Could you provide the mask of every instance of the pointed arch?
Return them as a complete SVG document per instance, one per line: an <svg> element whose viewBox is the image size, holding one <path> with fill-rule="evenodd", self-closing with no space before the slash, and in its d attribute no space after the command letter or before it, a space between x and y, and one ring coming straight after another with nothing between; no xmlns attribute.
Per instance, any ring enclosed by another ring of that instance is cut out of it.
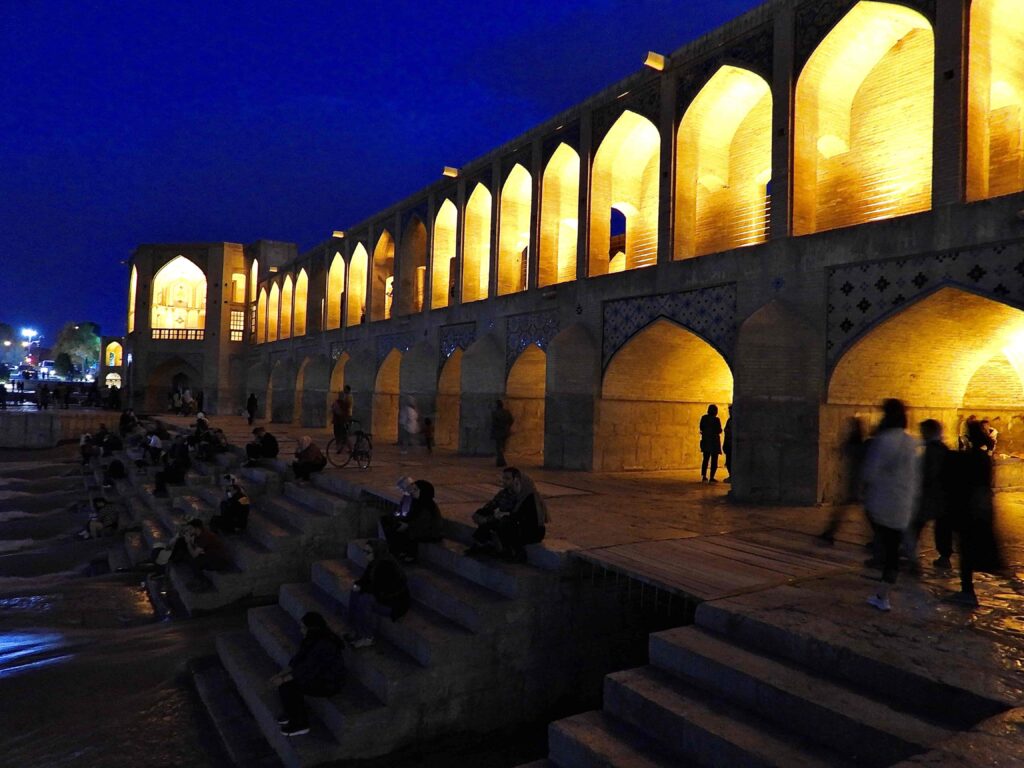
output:
<svg viewBox="0 0 1024 768"><path fill-rule="evenodd" d="M581 165L578 153L566 144L560 143L545 168L542 182L541 197L538 287L542 287L575 280L579 229L579 190Z"/></svg>
<svg viewBox="0 0 1024 768"><path fill-rule="evenodd" d="M259 294L257 302L257 343L264 343L268 340L267 325L268 302L266 289L261 287L259 290Z"/></svg>
<svg viewBox="0 0 1024 768"><path fill-rule="evenodd" d="M104 353L104 363L106 367L118 367L122 366L123 349L122 345L116 341L112 341L107 346Z"/></svg>
<svg viewBox="0 0 1024 768"><path fill-rule="evenodd" d="M426 278L427 229L418 215L412 215L402 234L399 261L399 274L401 278L401 284L397 293L398 311L401 316L421 312L423 308Z"/></svg>
<svg viewBox="0 0 1024 768"><path fill-rule="evenodd" d="M278 283L274 282L270 290L268 303L267 338L267 342L273 342L278 340L279 336L279 317L281 298L281 292Z"/></svg>
<svg viewBox="0 0 1024 768"><path fill-rule="evenodd" d="M183 330L205 330L207 298L207 281L205 273L194 262L180 255L167 262L157 273L153 280L151 292L151 328L155 330L160 329Z"/></svg>
<svg viewBox="0 0 1024 768"><path fill-rule="evenodd" d="M138 272L137 267L133 264L131 272L128 297L128 306L127 333L130 334L134 332L135 328L135 309L137 292L138 276Z"/></svg>
<svg viewBox="0 0 1024 768"><path fill-rule="evenodd" d="M449 199L445 199L441 205L435 218L432 242L431 309L447 307L454 290L458 213L456 206Z"/></svg>
<svg viewBox="0 0 1024 768"><path fill-rule="evenodd" d="M366 321L366 291L368 260L368 254L363 244L357 243L350 258L347 285L348 286L346 308L346 326L360 325Z"/></svg>
<svg viewBox="0 0 1024 768"><path fill-rule="evenodd" d="M443 366L438 380L435 431L435 441L438 446L455 450L459 450L459 435L462 365L463 350L457 346Z"/></svg>
<svg viewBox="0 0 1024 768"><path fill-rule="evenodd" d="M795 100L793 233L800 235L928 210L931 206L933 140L934 36L929 21L919 13L903 5L865 0L856 4L818 46L799 75Z"/></svg>
<svg viewBox="0 0 1024 768"><path fill-rule="evenodd" d="M677 172L676 177L676 228L675 259L682 259L763 242L767 235L772 155L771 137L772 99L770 87L763 78L750 71L727 65L720 68L702 89L687 109L678 129L676 141Z"/></svg>
<svg viewBox="0 0 1024 768"><path fill-rule="evenodd" d="M256 302L257 300L259 265L258 259L253 259L250 271L249 280L250 293L249 302Z"/></svg>
<svg viewBox="0 0 1024 768"><path fill-rule="evenodd" d="M403 353L397 349L392 349L380 366L374 381L372 415L372 434L382 443L396 443L398 439L398 428L400 385L400 371Z"/></svg>
<svg viewBox="0 0 1024 768"><path fill-rule="evenodd" d="M591 187L591 205L589 274L593 276L610 273L609 263L620 251L623 255L624 270L654 265L657 259L660 168L660 134L652 121L626 109L602 141L594 157ZM613 210L624 216L625 232L613 232L611 224Z"/></svg>
<svg viewBox="0 0 1024 768"><path fill-rule="evenodd" d="M505 389L505 406L513 414L515 427L507 445L507 452L521 461L539 464L544 460L546 378L547 360L545 352L532 343L517 357L508 374Z"/></svg>
<svg viewBox="0 0 1024 768"><path fill-rule="evenodd" d="M295 286L293 329L293 335L297 337L306 335L307 322L308 286L308 276L304 268L300 270Z"/></svg>
<svg viewBox="0 0 1024 768"><path fill-rule="evenodd" d="M461 301L465 303L486 299L488 297L492 216L492 195L486 186L479 182L475 187L466 205L465 216L465 229L463 241L463 266Z"/></svg>
<svg viewBox="0 0 1024 768"><path fill-rule="evenodd" d="M291 338L292 334L293 304L293 283L291 275L287 275L284 279L280 302L280 324L279 337L281 340Z"/></svg>
<svg viewBox="0 0 1024 768"><path fill-rule="evenodd" d="M499 219L498 268L497 294L502 295L525 291L528 284L528 274L532 196L532 175L518 162L510 172L501 190Z"/></svg>
<svg viewBox="0 0 1024 768"><path fill-rule="evenodd" d="M327 277L326 294L326 311L325 326L327 330L341 328L343 302L345 290L345 264L341 254L336 252L331 262Z"/></svg>
<svg viewBox="0 0 1024 768"><path fill-rule="evenodd" d="M384 320L391 318L392 303L394 295L394 272L395 250L394 238L386 228L379 237L373 253L373 259L371 287L372 293L370 298L371 316L372 321Z"/></svg>

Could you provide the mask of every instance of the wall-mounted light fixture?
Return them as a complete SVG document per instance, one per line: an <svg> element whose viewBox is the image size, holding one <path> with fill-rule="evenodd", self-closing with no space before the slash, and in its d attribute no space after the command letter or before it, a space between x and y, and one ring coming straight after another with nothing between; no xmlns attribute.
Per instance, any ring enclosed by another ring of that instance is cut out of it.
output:
<svg viewBox="0 0 1024 768"><path fill-rule="evenodd" d="M444 166L442 173L443 176L451 178L457 178L459 174L458 169L450 166Z"/></svg>
<svg viewBox="0 0 1024 768"><path fill-rule="evenodd" d="M644 62L644 66L657 71L663 71L667 62L667 57L652 51L649 51Z"/></svg>
<svg viewBox="0 0 1024 768"><path fill-rule="evenodd" d="M340 230L334 230L336 231L332 231L332 236L333 238L337 238L339 239L344 238L345 234L344 231Z"/></svg>

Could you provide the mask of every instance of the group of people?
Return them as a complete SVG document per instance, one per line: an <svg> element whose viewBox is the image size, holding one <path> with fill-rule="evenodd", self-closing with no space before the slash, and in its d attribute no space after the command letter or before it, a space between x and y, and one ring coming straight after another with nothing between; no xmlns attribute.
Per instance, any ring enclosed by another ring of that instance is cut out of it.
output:
<svg viewBox="0 0 1024 768"><path fill-rule="evenodd" d="M326 467L327 461L326 457L310 436L306 435L299 438L291 467L297 480L303 482L310 480L312 474L322 471ZM254 439L246 445L247 467L257 466L260 459L276 459L280 450L279 444L275 436L262 427L256 427L252 433Z"/></svg>
<svg viewBox="0 0 1024 768"><path fill-rule="evenodd" d="M891 611L891 590L897 581L901 554L907 558L911 574L920 575L919 544L924 528L931 522L937 556L931 564L940 571L951 571L955 538L958 542L960 589L947 600L972 607L979 604L973 581L975 572L1000 573L1004 565L994 528L993 462L996 434L986 422L968 418L955 451L944 444L942 424L933 418L919 423L920 440L909 434L907 410L901 400L889 399L882 404L882 419L874 433L867 439L859 419L852 419L842 449L850 482L847 492L849 501L862 500L873 533L871 565L882 569L880 585L867 601L880 611ZM836 512L821 537L831 543L840 521Z"/></svg>
<svg viewBox="0 0 1024 768"><path fill-rule="evenodd" d="M168 407L171 412L177 415L189 416L203 412L204 408L204 394L201 389L195 396L189 386L177 386L172 389L168 399Z"/></svg>
<svg viewBox="0 0 1024 768"><path fill-rule="evenodd" d="M66 383L57 383L51 388L49 383L39 383L34 392L36 410L49 410L51 405L56 409L69 409L75 392L84 392L77 401L87 407L102 407L112 410L121 410L121 396L119 387L104 387L102 393L99 386L95 381L84 387ZM26 396L25 381L9 382L10 391L5 383L0 383L0 410L6 409L9 401L19 405L24 403L28 396L32 395L31 390Z"/></svg>

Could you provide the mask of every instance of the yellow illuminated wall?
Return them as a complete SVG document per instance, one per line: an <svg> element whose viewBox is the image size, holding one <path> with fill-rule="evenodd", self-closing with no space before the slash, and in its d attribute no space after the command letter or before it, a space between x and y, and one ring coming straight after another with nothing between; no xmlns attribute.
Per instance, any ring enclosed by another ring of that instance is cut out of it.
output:
<svg viewBox="0 0 1024 768"><path fill-rule="evenodd" d="M302 336L306 334L307 317L308 287L308 277L305 269L301 269L297 278L295 286L294 308L293 331L293 336Z"/></svg>
<svg viewBox="0 0 1024 768"><path fill-rule="evenodd" d="M204 274L197 265L182 256L177 256L159 270L154 279L152 289L151 316L151 329L205 329L207 280Z"/></svg>
<svg viewBox="0 0 1024 768"><path fill-rule="evenodd" d="M137 268L133 264L131 273L129 289L128 306L127 334L133 333L135 326L135 307L137 290L138 276Z"/></svg>
<svg viewBox="0 0 1024 768"><path fill-rule="evenodd" d="M1024 4L1019 0L974 0L971 4L968 82L968 163L967 200L976 200L1024 191Z"/></svg>
<svg viewBox="0 0 1024 768"><path fill-rule="evenodd" d="M489 190L482 184L477 184L466 206L463 251L462 303L487 299L490 261L491 217L492 196Z"/></svg>
<svg viewBox="0 0 1024 768"><path fill-rule="evenodd" d="M794 234L800 235L928 210L931 205L934 45L932 29L924 16L904 6L875 2L860 2L846 15L817 48L799 76L796 93L794 164Z"/></svg>
<svg viewBox="0 0 1024 768"><path fill-rule="evenodd" d="M549 161L543 175L541 197L538 286L542 287L574 280L576 276L579 202L580 160L578 153L566 144L560 144Z"/></svg>
<svg viewBox="0 0 1024 768"><path fill-rule="evenodd" d="M660 138L657 128L647 119L627 110L618 119L600 145L595 156L592 174L589 275L602 275L609 272L609 261L613 257L610 221L612 209L620 211L626 218L624 269L630 269L653 265L657 260L660 150Z"/></svg>
<svg viewBox="0 0 1024 768"><path fill-rule="evenodd" d="M251 267L249 279L249 285L252 289L252 294L248 300L254 302L257 300L258 283L258 275L259 267L258 260L254 259Z"/></svg>
<svg viewBox="0 0 1024 768"><path fill-rule="evenodd" d="M507 445L507 452L512 455L531 459L539 462L543 460L545 427L546 355L538 346L530 344L518 357L509 372L506 383L505 406L514 415L515 425Z"/></svg>
<svg viewBox="0 0 1024 768"><path fill-rule="evenodd" d="M366 316L366 293L368 254L363 244L359 242L353 251L349 264L347 312L346 326L354 326L365 322Z"/></svg>
<svg viewBox="0 0 1024 768"><path fill-rule="evenodd" d="M371 287L372 291L371 300L371 321L382 320L391 318L391 306L393 297L392 282L394 274L395 244L391 235L386 229L380 236L374 249L373 256L373 271Z"/></svg>
<svg viewBox="0 0 1024 768"><path fill-rule="evenodd" d="M516 163L501 190L499 221L498 271L497 294L502 295L524 291L527 286L528 258L530 239L530 222L532 195L532 176L522 165Z"/></svg>
<svg viewBox="0 0 1024 768"><path fill-rule="evenodd" d="M327 277L326 310L325 329L335 329L341 327L342 302L345 288L345 266L344 261L340 253L336 253L331 263Z"/></svg>
<svg viewBox="0 0 1024 768"><path fill-rule="evenodd" d="M438 381L436 408L437 418L435 424L435 441L438 446L457 450L459 446L461 388L461 368L463 353L462 348L456 348L445 363Z"/></svg>
<svg viewBox="0 0 1024 768"><path fill-rule="evenodd" d="M267 294L265 288L260 288L257 304L257 343L265 343L267 340Z"/></svg>
<svg viewBox="0 0 1024 768"><path fill-rule="evenodd" d="M123 349L121 344L115 341L108 344L105 354L106 363L107 367L117 367L122 365L122 359Z"/></svg>
<svg viewBox="0 0 1024 768"><path fill-rule="evenodd" d="M413 216L402 234L399 256L401 282L397 298L398 314L403 315L420 312L423 308L426 268L427 234L426 227L418 217Z"/></svg>
<svg viewBox="0 0 1024 768"><path fill-rule="evenodd" d="M280 288L276 282L272 285L269 296L268 311L268 325L267 342L273 342L279 339L279 326L281 295Z"/></svg>
<svg viewBox="0 0 1024 768"><path fill-rule="evenodd" d="M281 295L280 324L279 339L289 339L292 334L293 283L290 275L285 278Z"/></svg>
<svg viewBox="0 0 1024 768"><path fill-rule="evenodd" d="M393 348L381 365L376 377L372 405L372 433L377 440L394 444L398 437L399 398L400 388L400 372L402 353Z"/></svg>
<svg viewBox="0 0 1024 768"><path fill-rule="evenodd" d="M458 215L456 206L447 198L441 205L434 222L434 233L432 247L431 309L448 307L453 285Z"/></svg>
<svg viewBox="0 0 1024 768"><path fill-rule="evenodd" d="M758 243L766 239L769 209L767 188L771 175L771 136L772 102L770 88L763 78L749 71L724 65L708 82L687 109L677 133L676 232L674 258L681 259Z"/></svg>

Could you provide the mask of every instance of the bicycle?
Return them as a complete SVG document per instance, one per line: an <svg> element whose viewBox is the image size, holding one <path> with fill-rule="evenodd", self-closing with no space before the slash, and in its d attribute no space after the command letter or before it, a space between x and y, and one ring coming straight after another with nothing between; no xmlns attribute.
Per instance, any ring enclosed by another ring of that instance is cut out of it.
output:
<svg viewBox="0 0 1024 768"><path fill-rule="evenodd" d="M327 458L334 467L345 467L354 459L357 465L363 469L369 468L372 458L372 435L358 428L359 422L354 420L350 424L351 433L343 441L339 442L334 438L329 441L326 448Z"/></svg>

